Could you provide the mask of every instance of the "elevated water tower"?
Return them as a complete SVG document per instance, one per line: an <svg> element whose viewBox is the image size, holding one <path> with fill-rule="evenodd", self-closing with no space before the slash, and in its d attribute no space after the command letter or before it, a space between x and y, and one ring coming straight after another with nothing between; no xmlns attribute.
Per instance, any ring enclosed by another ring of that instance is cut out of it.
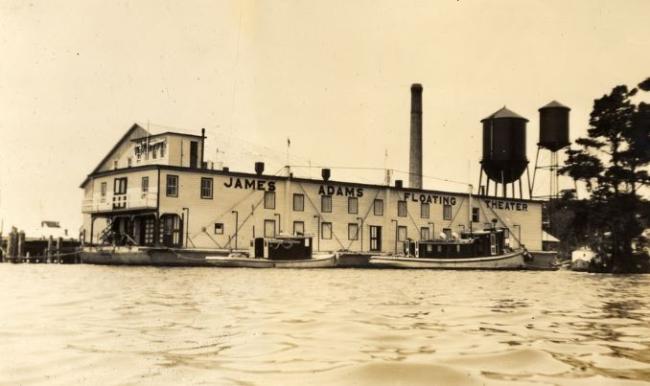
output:
<svg viewBox="0 0 650 386"><path fill-rule="evenodd" d="M521 178L523 172L527 169L528 161L526 155L526 129L527 119L504 107L482 120L483 128L483 154L481 162L481 171L479 179L479 194L490 195L490 181L494 181L494 196L499 196L499 183L501 187L502 197L508 197L508 183L511 187L511 195L514 199L516 195L516 186L514 182L518 181L519 191L519 197L523 199L523 192ZM483 172L487 177L486 186L482 185Z"/></svg>
<svg viewBox="0 0 650 386"><path fill-rule="evenodd" d="M558 198L559 193L558 156L558 151L570 144L569 135L569 116L570 108L556 101L552 101L539 109L540 118L539 139L535 164L535 170L533 176L533 182L531 188L531 196L535 181L538 169L548 169L550 173L549 199L553 199ZM550 160L549 165L539 165L539 156L542 149L550 151Z"/></svg>

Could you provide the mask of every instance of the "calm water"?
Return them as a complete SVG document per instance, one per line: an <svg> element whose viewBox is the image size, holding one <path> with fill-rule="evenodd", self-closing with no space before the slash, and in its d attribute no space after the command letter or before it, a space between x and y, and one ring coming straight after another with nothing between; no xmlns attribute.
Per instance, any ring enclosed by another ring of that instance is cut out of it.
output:
<svg viewBox="0 0 650 386"><path fill-rule="evenodd" d="M432 384L458 385L650 385L650 275L618 277L562 272L476 272L365 270L282 270L148 268L1 264L0 273L0 384L166 384L315 385L319 384L392 385Z"/></svg>

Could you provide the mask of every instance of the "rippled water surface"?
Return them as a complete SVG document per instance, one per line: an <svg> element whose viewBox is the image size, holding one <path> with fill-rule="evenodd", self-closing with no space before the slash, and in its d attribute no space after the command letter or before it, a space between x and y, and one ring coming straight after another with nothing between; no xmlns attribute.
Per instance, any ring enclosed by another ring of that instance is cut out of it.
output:
<svg viewBox="0 0 650 386"><path fill-rule="evenodd" d="M0 264L0 384L187 384L300 385L306 384L405 385L420 384L459 385L650 385L650 275L614 277L567 272L485 272L374 270L273 270L33 265Z"/></svg>

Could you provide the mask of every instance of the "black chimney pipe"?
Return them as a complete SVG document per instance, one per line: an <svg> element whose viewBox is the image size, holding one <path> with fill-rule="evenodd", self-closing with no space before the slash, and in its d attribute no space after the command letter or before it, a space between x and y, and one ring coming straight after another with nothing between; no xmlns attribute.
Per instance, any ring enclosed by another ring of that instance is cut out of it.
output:
<svg viewBox="0 0 650 386"><path fill-rule="evenodd" d="M395 187L398 188L403 188L403 181L401 180L395 180Z"/></svg>
<svg viewBox="0 0 650 386"><path fill-rule="evenodd" d="M201 131L201 158L200 162L201 168L207 168L207 164L205 163L204 163L205 143L206 136L205 135L205 128L202 128Z"/></svg>
<svg viewBox="0 0 650 386"><path fill-rule="evenodd" d="M264 162L255 162L255 171L257 175L262 175L264 171Z"/></svg>
<svg viewBox="0 0 650 386"><path fill-rule="evenodd" d="M411 86L411 102L410 137L409 168L409 185L411 188L422 189L422 95L423 89L422 85L416 83Z"/></svg>
<svg viewBox="0 0 650 386"><path fill-rule="evenodd" d="M331 172L329 168L323 168L322 171L322 177L324 181L328 181L331 175Z"/></svg>

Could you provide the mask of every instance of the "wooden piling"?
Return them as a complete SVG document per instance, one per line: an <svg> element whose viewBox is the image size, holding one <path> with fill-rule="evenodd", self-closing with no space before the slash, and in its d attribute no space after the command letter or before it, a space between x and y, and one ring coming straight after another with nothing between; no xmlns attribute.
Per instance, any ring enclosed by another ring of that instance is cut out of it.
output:
<svg viewBox="0 0 650 386"><path fill-rule="evenodd" d="M22 259L25 255L25 233L24 231L20 231L17 235L17 257Z"/></svg>
<svg viewBox="0 0 650 386"><path fill-rule="evenodd" d="M62 263L62 251L63 239L62 237L58 237L56 241L56 246L57 252L58 258L57 256L58 263Z"/></svg>
<svg viewBox="0 0 650 386"><path fill-rule="evenodd" d="M51 263L52 261L53 249L54 245L54 241L53 236L50 235L48 239L48 242L46 252L46 258L48 263Z"/></svg>
<svg viewBox="0 0 650 386"><path fill-rule="evenodd" d="M16 250L16 244L17 240L16 233L16 229L12 227L12 229L9 235L7 242L7 256L6 261L11 261L15 258Z"/></svg>

